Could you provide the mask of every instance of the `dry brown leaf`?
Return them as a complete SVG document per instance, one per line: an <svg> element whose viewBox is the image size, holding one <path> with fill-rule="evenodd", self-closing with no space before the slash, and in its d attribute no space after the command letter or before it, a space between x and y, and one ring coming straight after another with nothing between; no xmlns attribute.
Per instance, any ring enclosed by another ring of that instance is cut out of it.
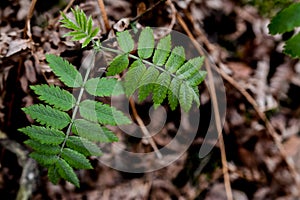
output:
<svg viewBox="0 0 300 200"><path fill-rule="evenodd" d="M34 63L30 60L26 60L24 63L25 69L26 78L30 81L28 82L35 83L37 81L36 74L33 64Z"/></svg>
<svg viewBox="0 0 300 200"><path fill-rule="evenodd" d="M130 10L131 5L130 2L123 0L115 0L111 1L107 1L106 4L106 8L108 16L113 19L118 20L122 18L130 16L130 15L132 12L131 8Z"/></svg>
<svg viewBox="0 0 300 200"><path fill-rule="evenodd" d="M240 62L228 62L227 65L233 72L234 73L233 76L234 79L238 80L242 79L243 80L249 79L249 78L253 72L253 69L251 67L244 63Z"/></svg>
<svg viewBox="0 0 300 200"><path fill-rule="evenodd" d="M129 27L130 23L130 18L123 18L121 19L116 23L113 25L113 27L116 31L121 32L125 30L125 29Z"/></svg>
<svg viewBox="0 0 300 200"><path fill-rule="evenodd" d="M17 14L17 20L20 21L24 20L27 16L30 5L31 4L29 0L20 0L19 2L20 8Z"/></svg>
<svg viewBox="0 0 300 200"><path fill-rule="evenodd" d="M3 18L7 18L15 11L10 7L6 7L3 12Z"/></svg>
<svg viewBox="0 0 300 200"><path fill-rule="evenodd" d="M8 45L11 41L12 40L11 37L10 37L6 34L5 33L1 33L0 37L0 58L5 57L5 55L6 55L8 51L8 46L10 45ZM1 64L1 59L0 62ZM1 32L1 28L0 31Z"/></svg>
<svg viewBox="0 0 300 200"><path fill-rule="evenodd" d="M9 49L6 55L6 57L8 57L18 52L19 52L28 48L31 48L31 43L29 39L17 39L12 41L11 41L9 45Z"/></svg>
<svg viewBox="0 0 300 200"><path fill-rule="evenodd" d="M27 92L28 88L28 81L25 75L23 75L20 79L21 87L24 92Z"/></svg>
<svg viewBox="0 0 300 200"><path fill-rule="evenodd" d="M2 92L5 88L4 85L5 87L5 83L9 74L10 69L13 68L13 65L9 65L11 66L7 66L1 69L0 70L0 90L1 94ZM0 107L1 109L1 104Z"/></svg>
<svg viewBox="0 0 300 200"><path fill-rule="evenodd" d="M270 83L270 88L271 92L274 96L278 97L279 100L283 100L287 98L287 92L290 86L291 75L293 74L292 70L290 66L290 62L286 62L276 68L276 71L273 77L271 78Z"/></svg>
<svg viewBox="0 0 300 200"><path fill-rule="evenodd" d="M213 185L213 186L206 197L205 200L227 200L226 196L226 192L225 189L224 184L220 183L217 183ZM234 199L241 200L248 200L248 198L245 193L241 192L243 191L233 190L233 195Z"/></svg>
<svg viewBox="0 0 300 200"><path fill-rule="evenodd" d="M255 99L261 111L266 111L266 94L268 91L267 81L267 77L269 72L269 62L266 58L266 60L259 61L257 64L257 68L255 72L254 80L253 84L254 83L255 90L252 92L255 93Z"/></svg>

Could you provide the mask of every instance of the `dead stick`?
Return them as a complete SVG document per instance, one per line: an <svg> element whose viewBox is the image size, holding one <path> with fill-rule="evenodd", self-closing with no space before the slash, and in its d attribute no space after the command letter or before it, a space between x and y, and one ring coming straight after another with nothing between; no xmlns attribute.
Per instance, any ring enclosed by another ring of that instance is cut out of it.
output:
<svg viewBox="0 0 300 200"><path fill-rule="evenodd" d="M110 29L110 27L107 15L105 8L105 6L103 0L98 0L98 4L100 9L103 20L105 25L106 31L107 33Z"/></svg>
<svg viewBox="0 0 300 200"><path fill-rule="evenodd" d="M167 1L165 0L161 0L157 2L152 6L139 15L131 19L130 21L133 22L137 21L139 19L147 13L151 11L157 6L161 3Z"/></svg>
<svg viewBox="0 0 300 200"><path fill-rule="evenodd" d="M231 188L230 179L228 171L228 167L227 163L226 152L224 141L222 133L222 129L220 115L218 107L218 101L217 99L215 87L213 81L213 77L210 65L207 59L205 59L205 65L207 72L209 84L209 87L211 91L211 96L213 105L213 109L215 114L216 124L218 135L221 154L222 167L224 179L225 188L227 197L228 200L233 200L232 190ZM197 42L193 35L182 18L177 12L176 16L179 23L185 31L193 43L193 44L197 50L201 55L204 55L204 53L200 46Z"/></svg>
<svg viewBox="0 0 300 200"><path fill-rule="evenodd" d="M66 7L64 8L63 13L66 13L68 11L75 1L76 0L70 0L70 1Z"/></svg>
<svg viewBox="0 0 300 200"><path fill-rule="evenodd" d="M62 12L63 12L65 15L67 11L68 11L75 1L76 0L70 0L70 1L67 5ZM59 15L59 16L51 20L50 20L49 24L50 26L54 26L59 19L60 19L61 15Z"/></svg>
<svg viewBox="0 0 300 200"><path fill-rule="evenodd" d="M300 188L300 177L295 168L295 165L292 159L288 158L287 158L285 150L281 143L280 138L278 134L266 116L259 108L254 98L242 87L231 77L225 73L222 69L216 68L216 70L222 77L224 79L241 93L252 106L257 114L260 118L265 124L267 131L267 132L273 139L276 145L279 150L281 156L287 165L288 168L292 174L295 182L298 188ZM201 30L197 29L194 31L196 31L201 41L205 44L209 51L213 51L217 49L215 45L211 44L205 35ZM220 62L220 64L224 64L222 63Z"/></svg>
<svg viewBox="0 0 300 200"><path fill-rule="evenodd" d="M288 168L292 174L295 182L298 188L300 188L300 178L295 168L295 164L294 164L293 160L288 158L285 150L282 144L279 136L270 122L264 113L260 111L259 107L256 102L254 98L242 87L231 77L224 72L223 70L219 69L218 68L218 73L228 82L238 90L246 99L252 106L260 118L260 119L264 121L267 130L273 139L279 151L281 156L286 163Z"/></svg>
<svg viewBox="0 0 300 200"><path fill-rule="evenodd" d="M33 15L34 10L37 0L32 0L26 19L24 30L24 34L25 36L27 35L31 41L32 38L31 29L30 21Z"/></svg>
<svg viewBox="0 0 300 200"><path fill-rule="evenodd" d="M156 155L159 159L162 159L163 156L162 155L158 149L158 148L151 136L151 135L146 127L144 123L138 114L136 109L134 100L131 97L129 100L133 115L138 124L147 140L148 140L154 151Z"/></svg>

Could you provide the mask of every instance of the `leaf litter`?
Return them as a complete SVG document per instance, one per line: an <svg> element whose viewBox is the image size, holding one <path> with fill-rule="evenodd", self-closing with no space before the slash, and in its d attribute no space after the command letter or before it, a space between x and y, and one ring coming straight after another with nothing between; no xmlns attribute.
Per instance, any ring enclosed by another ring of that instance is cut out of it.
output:
<svg viewBox="0 0 300 200"><path fill-rule="evenodd" d="M298 95L300 91L300 61L293 60L281 53L280 38L267 35L266 25L269 21L260 15L257 8L227 0L209 1L173 1L178 12L184 16L186 21L193 18L190 30L202 29L211 43L218 44L214 57L222 61L229 75L253 96L278 133L287 155L293 159L298 173L300 160L299 137L300 128L299 124L300 106ZM78 171L86 188L78 190L68 184L61 183L54 187L43 175L36 180L39 184L34 189L32 199L55 199L60 198L79 199L83 198L92 199L203 199L207 200L226 199L220 162L219 145L215 146L206 164L196 156L203 141L203 134L200 130L188 151L177 161L166 168L151 173L139 174L122 173L102 165L94 158L90 158L96 167L94 171ZM22 116L17 110L25 105L30 105L36 100L29 92L29 85L45 82L60 84L45 61L45 53L64 54L71 62L79 61L86 51L80 52L78 43L72 43L61 37L66 31L57 24L49 26L38 22L37 18L44 15L54 18L61 7L53 3L48 10L35 12L32 23L33 42L23 37L24 19L27 15L29 0L18 0L18 5L8 0L4 0L0 7L1 16L0 25L0 61L1 85L0 107L1 131L5 131L11 139L23 143L14 132L20 123L28 123L26 116ZM252 108L242 95L228 83L225 83L227 96L227 114L224 129L225 144L228 156L229 173L235 199L295 199L300 190L295 186L289 170L279 155L275 142L268 136L266 128ZM5 151L1 164L0 178L8 181L0 186L2 195L8 198L14 198L19 184L20 168L11 167L11 162L18 167L17 158L8 156L11 152ZM136 16L138 1L119 0L106 2L110 23L114 25L119 21ZM155 9L138 21L138 26L166 26L170 24L170 10ZM169 143L176 133L180 116L176 114L154 138L159 147ZM133 138L118 134L122 146L130 144L133 150L139 152L153 151L146 142L133 140ZM100 12L95 1L87 0L80 3L87 15L92 14L98 26L103 27ZM210 106L210 97L206 88L200 88L202 92L201 99L203 111ZM139 106L139 113L147 112L145 107ZM173 29L182 31L177 22ZM153 1L143 1L148 8ZM13 184L15 188L11 188L8 184ZM143 120L149 120L144 115Z"/></svg>

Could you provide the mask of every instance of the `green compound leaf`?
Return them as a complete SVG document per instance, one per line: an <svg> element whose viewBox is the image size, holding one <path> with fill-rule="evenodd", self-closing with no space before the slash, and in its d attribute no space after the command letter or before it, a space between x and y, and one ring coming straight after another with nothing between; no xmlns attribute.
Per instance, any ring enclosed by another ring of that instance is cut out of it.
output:
<svg viewBox="0 0 300 200"><path fill-rule="evenodd" d="M291 57L296 58L300 58L300 35L298 32L298 34L294 36L288 40L287 40L285 45L284 48L284 53L289 54Z"/></svg>
<svg viewBox="0 0 300 200"><path fill-rule="evenodd" d="M79 106L80 113L82 117L86 119L94 122L98 122L104 125L117 125L130 124L131 122L122 112L117 110L117 109L108 105L93 101L89 100L84 100L86 101L81 102Z"/></svg>
<svg viewBox="0 0 300 200"><path fill-rule="evenodd" d="M88 93L92 95L101 97L108 96L113 96L123 94L124 92L123 88L121 84L117 79L111 78L92 78L87 81L85 85L85 88Z"/></svg>
<svg viewBox="0 0 300 200"><path fill-rule="evenodd" d="M129 31L125 30L127 31L119 32L117 32L117 40L120 47L123 52L126 53L131 52L134 48L134 40L133 40L131 35L130 35Z"/></svg>
<svg viewBox="0 0 300 200"><path fill-rule="evenodd" d="M40 164L43 166L47 167L52 165L55 164L58 159L58 156L54 155L44 154L44 153L42 154L37 152L33 152L29 154L30 157L34 159Z"/></svg>
<svg viewBox="0 0 300 200"><path fill-rule="evenodd" d="M126 74L124 83L125 93L128 97L132 95L135 91L140 83L140 81L143 75L146 71L146 67L142 62L141 60L135 60L131 65L128 72Z"/></svg>
<svg viewBox="0 0 300 200"><path fill-rule="evenodd" d="M81 153L86 156L98 156L102 155L102 152L99 147L95 144L84 138L76 136L69 136L68 140L66 141L66 145L70 148L71 148Z"/></svg>
<svg viewBox="0 0 300 200"><path fill-rule="evenodd" d="M156 82L156 84L154 88L153 95L153 101L155 105L156 106L160 105L166 97L169 86L171 82L171 77L169 73L165 72L161 73Z"/></svg>
<svg viewBox="0 0 300 200"><path fill-rule="evenodd" d="M39 95L39 99L40 99L49 104L54 106L54 107L63 111L65 111L69 110L75 106L75 104L76 100L72 94L65 90L61 89L58 87L53 85L49 86L45 84L42 85L30 86L31 89L34 90L35 94Z"/></svg>
<svg viewBox="0 0 300 200"><path fill-rule="evenodd" d="M171 35L168 35L166 36L160 40L155 50L153 58L153 63L158 66L163 66L168 58L171 51Z"/></svg>
<svg viewBox="0 0 300 200"><path fill-rule="evenodd" d="M293 3L288 7L284 9L275 16L271 21L271 22L268 27L271 34L275 35L274 34L287 32L291 31L296 27L300 26L300 3Z"/></svg>
<svg viewBox="0 0 300 200"><path fill-rule="evenodd" d="M95 142L113 142L118 141L118 137L115 136L115 134L105 127L101 127L99 124L95 123L82 119L78 119L74 121L73 126L72 128L73 132L82 137Z"/></svg>
<svg viewBox="0 0 300 200"><path fill-rule="evenodd" d="M72 167L78 169L92 169L92 167L88 159L82 154L72 149L68 148L64 148L61 154L62 158Z"/></svg>
<svg viewBox="0 0 300 200"><path fill-rule="evenodd" d="M139 101L143 101L150 93L153 90L154 84L156 81L159 75L159 71L154 67L149 67L143 75L140 82L139 95L138 97Z"/></svg>
<svg viewBox="0 0 300 200"><path fill-rule="evenodd" d="M107 75L116 75L124 71L132 60L133 61L124 77L123 85L115 78L91 78L88 69L84 80L76 68L68 62L60 57L53 55L47 55L46 58L53 71L66 86L73 88L80 87L78 98L79 105L76 104L76 100L71 93L56 86L40 85L31 87L41 100L55 108L40 104L23 108L24 112L46 127L38 126L28 126L19 130L31 138L24 143L36 151L29 155L42 165L48 168L48 176L50 181L57 184L61 177L79 187L79 181L73 169L89 169L93 168L86 156L98 156L102 154L101 150L94 142L114 142L119 140L115 134L103 125L119 125L131 123L130 119L117 109L101 102L89 100L83 100L83 93L84 89L89 95L102 97L123 94L130 96L138 89L139 100L143 100L152 92L155 106L160 105L167 97L172 110L175 110L179 103L186 112L190 110L193 102L200 106L198 85L204 80L206 73L199 70L203 62L203 58L199 57L186 61L184 47L175 47L171 52L171 35L167 36L159 40L155 49L154 32L148 27L140 32L137 52L138 56L132 54L135 45L131 34L127 31L116 34L119 47L124 53L115 57L109 66ZM73 41L82 40L84 47L93 40L94 51L107 50L116 53L116 49L102 48L100 41L94 41L93 37L100 31L93 28L91 17L87 18L83 11L76 8L73 12L75 22L63 15L62 22L64 26L73 30L65 35L71 36ZM72 118L64 111L68 111L74 107ZM61 130L69 126L65 135ZM84 119L75 119L80 115Z"/></svg>
<svg viewBox="0 0 300 200"><path fill-rule="evenodd" d="M181 46L176 46L172 51L165 65L166 69L171 73L175 73L176 72L178 68L180 68L185 61L185 51L183 47Z"/></svg>
<svg viewBox="0 0 300 200"><path fill-rule="evenodd" d="M171 52L171 35L168 35L160 40L159 40L152 59L153 63L146 60L152 56L152 52L146 53L147 56L139 52L139 48L141 44L138 44L138 51L139 58L129 55L130 58L136 58L125 75L124 84L125 94L129 97L138 89L138 98L140 102L148 97L152 91L153 95L152 98L155 107L161 104L168 95L168 101L171 108L173 111L177 107L178 103L183 107L183 110L187 112L189 107L191 108L193 101L200 106L199 93L194 86L198 86L204 79L207 74L199 69L203 66L204 57L199 56L186 61L185 56L185 49L181 46L177 46ZM149 26L140 33L139 42L142 40L146 40L146 34L149 40L149 35L153 34L153 30L151 33ZM152 42L151 41L148 46L152 50ZM169 87L173 80L171 91ZM189 88L183 92L183 88ZM182 87L180 84L186 84ZM187 104L189 105L181 105L183 103Z"/></svg>
<svg viewBox="0 0 300 200"><path fill-rule="evenodd" d="M98 33L99 32L99 28L97 28L93 29L93 22L91 16L87 17L84 12L77 7L74 9L76 10L72 9L71 10L75 18L75 21L73 21L66 16L62 11L61 14L63 18L61 21L62 25L62 26L67 28L73 30L73 31L66 34L63 37L71 36L73 38L70 40L74 41L85 40L82 44L82 48L86 47Z"/></svg>
<svg viewBox="0 0 300 200"><path fill-rule="evenodd" d="M49 62L49 65L50 67L53 71L59 78L63 83L69 87L81 87L82 83L83 85L83 80L81 74L76 70L74 66L67 61L60 57L52 54L47 54L46 57L47 62Z"/></svg>
<svg viewBox="0 0 300 200"><path fill-rule="evenodd" d="M129 63L128 55L126 54L123 54L116 56L112 61L109 66L108 69L107 75L109 76L113 76L120 73L125 69L128 67Z"/></svg>
<svg viewBox="0 0 300 200"><path fill-rule="evenodd" d="M60 111L50 107L51 106L45 106L41 104L35 104L37 105L32 105L28 107L22 108L23 111L42 125L50 126L54 128L61 129L65 128L71 121L71 119L67 113Z"/></svg>
<svg viewBox="0 0 300 200"><path fill-rule="evenodd" d="M18 131L19 131L25 134L30 137L30 138L39 142L42 144L58 145L62 143L65 137L65 134L61 131L51 128L47 128L39 126L35 126L34 125L30 126L26 126L28 127L18 129Z"/></svg>
<svg viewBox="0 0 300 200"><path fill-rule="evenodd" d="M58 168L57 170L56 165L51 165L48 169L48 177L50 181L54 184L58 184L58 183L60 179L60 175L58 173Z"/></svg>
<svg viewBox="0 0 300 200"><path fill-rule="evenodd" d="M79 187L79 181L74 171L70 165L64 160L61 158L59 158L56 162L55 164L58 171L58 174L64 179L75 185L77 187Z"/></svg>
<svg viewBox="0 0 300 200"><path fill-rule="evenodd" d="M39 153L44 154L48 154L55 155L59 154L61 149L58 145L56 146L45 144L40 143L34 140L26 140L24 143L29 146L34 150Z"/></svg>
<svg viewBox="0 0 300 200"><path fill-rule="evenodd" d="M153 52L154 48L154 44L155 44L153 31L150 27L146 27L146 28L142 30L138 41L138 54L140 58L145 59L150 58Z"/></svg>

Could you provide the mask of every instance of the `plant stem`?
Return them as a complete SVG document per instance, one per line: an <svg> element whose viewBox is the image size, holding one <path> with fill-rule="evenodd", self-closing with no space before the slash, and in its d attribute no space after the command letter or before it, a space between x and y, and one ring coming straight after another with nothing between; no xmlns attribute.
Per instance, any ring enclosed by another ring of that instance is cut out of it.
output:
<svg viewBox="0 0 300 200"><path fill-rule="evenodd" d="M152 66L163 72L166 72L170 74L173 78L177 78L176 76L163 68L156 65L146 60L144 60L134 55L131 54L127 55L131 58L135 59L136 60L140 60L145 64L150 65L148 66ZM120 54L124 54L124 52L122 51L110 48L101 46L101 49L104 50L115 53Z"/></svg>
<svg viewBox="0 0 300 200"><path fill-rule="evenodd" d="M83 95L84 89L84 87L87 81L92 68L93 68L95 55L95 53L97 52L93 51L92 58L90 58L90 62L87 69L83 82L82 86L81 86L77 100L73 111L71 121L68 127L66 134L66 136L62 144L61 149L59 156L60 156L68 138L71 132L71 129L74 122L76 118L79 107L79 105L81 101Z"/></svg>

